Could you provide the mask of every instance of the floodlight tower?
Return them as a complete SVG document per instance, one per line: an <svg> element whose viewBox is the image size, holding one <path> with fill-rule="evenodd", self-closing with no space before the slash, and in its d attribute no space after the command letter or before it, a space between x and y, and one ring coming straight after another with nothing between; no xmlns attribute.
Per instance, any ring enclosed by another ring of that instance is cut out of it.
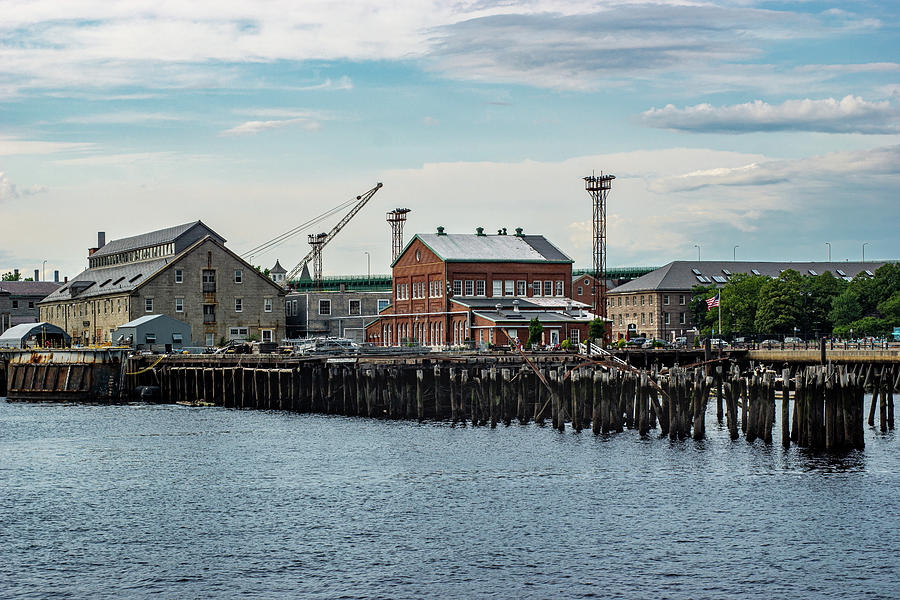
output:
<svg viewBox="0 0 900 600"><path fill-rule="evenodd" d="M410 209L406 208L397 208L388 212L386 216L386 221L390 224L392 232L392 263L397 259L403 247L403 227Z"/></svg>
<svg viewBox="0 0 900 600"><path fill-rule="evenodd" d="M605 320L607 316L606 295L606 229L607 219L606 200L609 193L614 175L604 175L601 170L601 176L592 175L584 178L586 191L590 194L592 205L593 237L593 275L595 282L593 289L593 313Z"/></svg>
<svg viewBox="0 0 900 600"><path fill-rule="evenodd" d="M312 256L310 261L313 265L313 282L314 290L319 291L322 287L323 278L322 257L322 247L328 236L325 232L317 234L312 234L308 235L308 242L311 247L311 252Z"/></svg>

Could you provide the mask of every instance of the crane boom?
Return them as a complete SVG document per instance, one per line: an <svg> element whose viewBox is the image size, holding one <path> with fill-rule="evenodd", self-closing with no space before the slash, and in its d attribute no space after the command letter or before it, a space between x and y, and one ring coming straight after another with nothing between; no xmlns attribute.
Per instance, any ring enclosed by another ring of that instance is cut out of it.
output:
<svg viewBox="0 0 900 600"><path fill-rule="evenodd" d="M295 278L312 259L316 253L320 253L322 248L356 215L383 185L380 181L371 189L361 196L357 196L358 201L351 209L324 237L320 233L318 237L321 241L287 274L284 280L284 286L287 287L290 281Z"/></svg>

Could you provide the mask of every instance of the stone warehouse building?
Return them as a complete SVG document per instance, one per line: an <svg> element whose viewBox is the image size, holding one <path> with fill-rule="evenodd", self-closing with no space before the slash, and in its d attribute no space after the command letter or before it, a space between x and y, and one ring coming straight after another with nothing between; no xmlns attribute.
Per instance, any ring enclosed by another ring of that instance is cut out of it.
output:
<svg viewBox="0 0 900 600"><path fill-rule="evenodd" d="M448 234L439 226L436 234L415 234L393 264L393 304L366 328L366 341L383 345L398 345L409 341L431 346L459 345L468 340L485 344L508 344L517 338L523 343L527 342L528 320L537 316L544 326L546 344L554 345L565 339L576 341L586 339L591 316L572 300L572 260L542 235L526 235L518 228L513 236L502 230L496 235L486 235L481 227L473 234Z"/></svg>
<svg viewBox="0 0 900 600"><path fill-rule="evenodd" d="M777 278L784 270L791 269L805 275L815 276L827 271L848 281L860 273L871 276L884 262L772 262L720 261L674 261L649 273L608 291L608 315L612 322L612 339L642 337L669 340L685 336L694 329L690 308L693 287L697 285L723 287L734 274L741 273Z"/></svg>
<svg viewBox="0 0 900 600"><path fill-rule="evenodd" d="M189 324L192 332L191 346L213 346L222 340L255 338L265 341L277 341L285 336L284 290L224 246L225 240L200 221L190 223L105 243L105 233L99 233L97 247L89 249L89 267L40 302L40 319L64 328L75 343L94 344L111 342L116 328L141 316L155 314L163 314Z"/></svg>

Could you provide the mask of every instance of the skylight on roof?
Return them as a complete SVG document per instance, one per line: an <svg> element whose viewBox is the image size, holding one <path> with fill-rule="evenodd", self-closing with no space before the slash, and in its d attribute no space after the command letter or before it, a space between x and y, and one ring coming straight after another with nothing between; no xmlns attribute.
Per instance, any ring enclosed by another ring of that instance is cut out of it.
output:
<svg viewBox="0 0 900 600"><path fill-rule="evenodd" d="M100 284L100 287L102 287L108 284L113 280L111 278L104 281L104 282Z"/></svg>
<svg viewBox="0 0 900 600"><path fill-rule="evenodd" d="M117 285L126 278L123 276L119 278L114 282L113 281L113 285Z"/></svg>
<svg viewBox="0 0 900 600"><path fill-rule="evenodd" d="M866 275L871 276L869 277L874 277L874 273L870 270L868 270L868 269L864 271Z"/></svg>
<svg viewBox="0 0 900 600"><path fill-rule="evenodd" d="M840 269L836 269L836 273L840 276L842 277L846 277L846 273L842 270Z"/></svg>
<svg viewBox="0 0 900 600"><path fill-rule="evenodd" d="M813 276L817 276L818 275L816 271L812 269L808 269L808 273Z"/></svg>
<svg viewBox="0 0 900 600"><path fill-rule="evenodd" d="M695 268L693 268L692 271L694 274L698 276L701 275L701 271Z"/></svg>
<svg viewBox="0 0 900 600"><path fill-rule="evenodd" d="M730 276L733 274L727 269L723 268L722 271L726 276Z"/></svg>
<svg viewBox="0 0 900 600"><path fill-rule="evenodd" d="M842 279L848 282L852 281L852 278L848 276L843 276Z"/></svg>
<svg viewBox="0 0 900 600"><path fill-rule="evenodd" d="M727 283L727 279L723 276L717 275L713 275L713 280L718 283Z"/></svg>
<svg viewBox="0 0 900 600"><path fill-rule="evenodd" d="M756 269L752 269L751 271L753 275L761 275L760 271Z"/></svg>
<svg viewBox="0 0 900 600"><path fill-rule="evenodd" d="M143 276L140 273L138 274L130 279L129 278L129 283L133 283L134 282L141 277Z"/></svg>

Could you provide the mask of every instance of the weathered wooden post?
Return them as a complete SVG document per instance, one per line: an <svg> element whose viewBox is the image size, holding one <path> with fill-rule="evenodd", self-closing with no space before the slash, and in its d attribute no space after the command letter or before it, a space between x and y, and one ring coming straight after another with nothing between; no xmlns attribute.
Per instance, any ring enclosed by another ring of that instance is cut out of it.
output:
<svg viewBox="0 0 900 600"><path fill-rule="evenodd" d="M781 431L782 441L782 445L786 448L790 447L790 399L791 377L791 372L790 368L786 367L782 371L782 405L781 410L782 426Z"/></svg>

